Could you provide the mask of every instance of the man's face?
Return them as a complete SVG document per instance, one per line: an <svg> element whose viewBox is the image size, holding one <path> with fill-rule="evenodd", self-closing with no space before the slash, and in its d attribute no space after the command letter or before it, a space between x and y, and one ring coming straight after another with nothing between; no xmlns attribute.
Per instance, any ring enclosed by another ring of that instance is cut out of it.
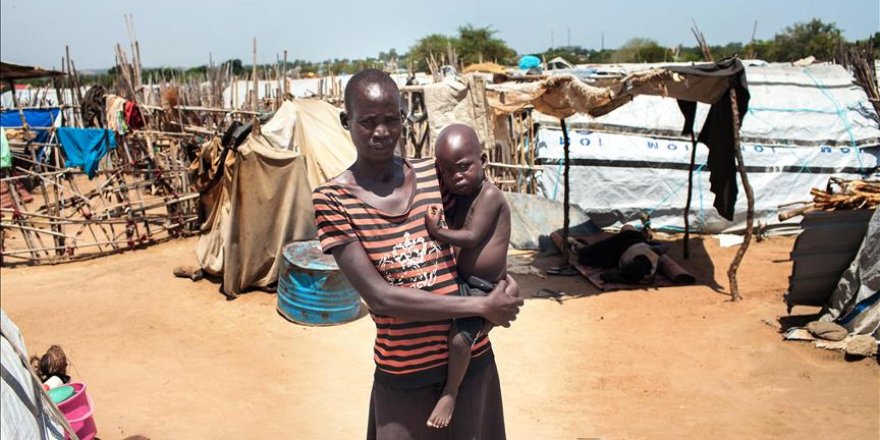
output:
<svg viewBox="0 0 880 440"><path fill-rule="evenodd" d="M352 140L356 147L360 157L372 162L382 162L391 160L402 129L402 120L396 91L394 87L386 83L365 83L357 87L352 96L351 107L348 117L348 127Z"/></svg>
<svg viewBox="0 0 880 440"><path fill-rule="evenodd" d="M484 163L478 141L463 138L451 139L446 138L446 142L438 143L436 151L436 159L441 175L441 180L448 190L457 195L470 195L478 190L484 179L483 167Z"/></svg>

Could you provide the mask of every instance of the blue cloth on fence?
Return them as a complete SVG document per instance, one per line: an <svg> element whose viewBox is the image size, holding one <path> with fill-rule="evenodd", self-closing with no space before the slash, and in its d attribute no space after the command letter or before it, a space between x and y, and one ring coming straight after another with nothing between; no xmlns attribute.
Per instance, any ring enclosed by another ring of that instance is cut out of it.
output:
<svg viewBox="0 0 880 440"><path fill-rule="evenodd" d="M59 108L48 108L46 109L29 109L23 110L25 118L29 127L33 128L36 133L36 137L34 141L40 143L46 143L50 137L47 128L52 127L55 120L60 112ZM8 109L0 112L0 126L8 128L17 128L22 126L20 115L16 109Z"/></svg>
<svg viewBox="0 0 880 440"><path fill-rule="evenodd" d="M95 128L76 128L62 127L57 130L58 137L67 158L66 165L80 167L86 172L90 179L95 176L100 161L110 149L114 149L116 145L115 135L111 130Z"/></svg>

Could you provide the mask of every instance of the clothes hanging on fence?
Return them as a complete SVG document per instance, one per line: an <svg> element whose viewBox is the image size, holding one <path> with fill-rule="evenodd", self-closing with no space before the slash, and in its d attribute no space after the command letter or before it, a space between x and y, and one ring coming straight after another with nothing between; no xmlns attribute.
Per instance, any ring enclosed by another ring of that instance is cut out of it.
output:
<svg viewBox="0 0 880 440"><path fill-rule="evenodd" d="M129 130L136 130L145 127L145 121L136 102L132 101L126 101L124 107L124 116L125 122Z"/></svg>
<svg viewBox="0 0 880 440"><path fill-rule="evenodd" d="M8 140L6 136L5 130L0 126L0 168L7 168L11 167L12 160L11 153Z"/></svg>
<svg viewBox="0 0 880 440"><path fill-rule="evenodd" d="M106 128L107 128L119 134L124 135L129 130L125 122L125 108L126 100L116 95L108 94L106 97Z"/></svg>
<svg viewBox="0 0 880 440"><path fill-rule="evenodd" d="M737 58L723 60L713 64L706 64L684 67L670 67L669 70L686 75L720 78L729 81L727 90L712 104L697 140L709 147L707 166L710 172L711 191L717 195L713 205L721 216L732 221L737 194L737 173L734 148L734 131L740 128L734 126L730 95L730 89L736 90L737 107L740 126L747 112L750 95L748 90L744 66ZM685 119L683 135L692 134L697 102L692 101L679 100L679 106Z"/></svg>
<svg viewBox="0 0 880 440"><path fill-rule="evenodd" d="M96 174L101 159L106 155L108 151L116 147L115 135L111 130L92 128L76 128L62 127L57 130L57 135L66 156L66 165L80 167L92 179Z"/></svg>
<svg viewBox="0 0 880 440"><path fill-rule="evenodd" d="M83 99L82 108L83 123L88 127L104 127L105 123L105 101L106 91L102 85L95 85L88 89Z"/></svg>

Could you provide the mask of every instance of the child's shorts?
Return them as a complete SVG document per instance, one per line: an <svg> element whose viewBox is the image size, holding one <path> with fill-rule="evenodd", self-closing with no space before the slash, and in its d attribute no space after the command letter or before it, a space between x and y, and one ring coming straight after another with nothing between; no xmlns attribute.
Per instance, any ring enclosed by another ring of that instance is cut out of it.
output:
<svg viewBox="0 0 880 440"><path fill-rule="evenodd" d="M455 319L453 323L455 332L460 333L466 342L472 346L476 340L477 337L485 325L486 321L483 317L469 317L463 318ZM471 277L468 281L471 283L459 282L459 296L486 296L496 285L486 282L475 277ZM475 278L479 283L474 281ZM474 284L481 285L478 287Z"/></svg>

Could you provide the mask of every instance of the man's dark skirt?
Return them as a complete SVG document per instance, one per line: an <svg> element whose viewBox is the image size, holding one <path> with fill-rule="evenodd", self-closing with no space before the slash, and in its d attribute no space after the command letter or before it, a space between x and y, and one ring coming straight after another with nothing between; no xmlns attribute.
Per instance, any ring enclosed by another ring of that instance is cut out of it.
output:
<svg viewBox="0 0 880 440"><path fill-rule="evenodd" d="M506 439L500 387L496 364L494 359L478 371L468 372L461 385L450 425L443 429L429 428L426 423L443 390L443 383L428 386L411 390L398 390L374 381L371 396L367 440L480 440L502 440Z"/></svg>

